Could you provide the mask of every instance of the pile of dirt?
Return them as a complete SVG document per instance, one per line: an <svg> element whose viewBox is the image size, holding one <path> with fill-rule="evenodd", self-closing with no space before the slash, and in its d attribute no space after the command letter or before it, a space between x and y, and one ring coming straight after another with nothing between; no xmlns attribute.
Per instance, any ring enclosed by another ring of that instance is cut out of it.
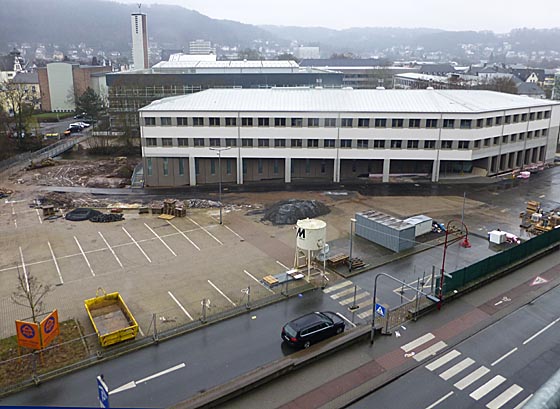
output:
<svg viewBox="0 0 560 409"><path fill-rule="evenodd" d="M100 216L102 213L96 210L88 208L78 208L66 214L65 219L71 221L80 221L89 220L96 217Z"/></svg>
<svg viewBox="0 0 560 409"><path fill-rule="evenodd" d="M107 199L100 199L91 195L83 194L66 193L52 192L48 192L36 198L37 200L37 206L50 205L60 209L66 209L84 207L106 208L111 202Z"/></svg>
<svg viewBox="0 0 560 409"><path fill-rule="evenodd" d="M263 219L271 222L275 225L295 224L298 220L308 218L313 218L330 213L330 209L322 202L315 200L305 200L292 199L278 202L267 208L264 214Z"/></svg>
<svg viewBox="0 0 560 409"><path fill-rule="evenodd" d="M5 188L0 187L0 198L4 198L7 197L13 193L13 190L12 190Z"/></svg>
<svg viewBox="0 0 560 409"><path fill-rule="evenodd" d="M79 161L77 160L64 160L56 161L48 160L49 167L38 167L36 164L31 167L22 175L17 177L26 183L44 186L72 186L109 188L130 185L130 180L134 168L140 159L130 159L118 157L117 158Z"/></svg>
<svg viewBox="0 0 560 409"><path fill-rule="evenodd" d="M45 158L38 162L31 161L30 165L26 166L26 170L40 169L41 168L55 166L59 163L56 161L50 158Z"/></svg>

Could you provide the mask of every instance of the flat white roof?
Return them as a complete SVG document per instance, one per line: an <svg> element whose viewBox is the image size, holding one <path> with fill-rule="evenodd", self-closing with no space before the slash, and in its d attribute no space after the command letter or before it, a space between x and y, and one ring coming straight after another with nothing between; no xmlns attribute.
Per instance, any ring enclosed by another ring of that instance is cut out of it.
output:
<svg viewBox="0 0 560 409"><path fill-rule="evenodd" d="M243 89L210 89L191 94L158 100L139 110L142 111L194 111L305 112L367 112L438 113L472 113L560 105L560 101L540 100L527 97L489 91L469 90L384 90L303 88Z"/></svg>
<svg viewBox="0 0 560 409"><path fill-rule="evenodd" d="M152 68L160 69L173 68L197 68L201 69L210 68L218 68L222 69L227 68L299 68L299 65L295 61L281 60L277 61L269 60L254 60L232 61L219 61L203 58L175 58L169 61L162 61L154 65Z"/></svg>

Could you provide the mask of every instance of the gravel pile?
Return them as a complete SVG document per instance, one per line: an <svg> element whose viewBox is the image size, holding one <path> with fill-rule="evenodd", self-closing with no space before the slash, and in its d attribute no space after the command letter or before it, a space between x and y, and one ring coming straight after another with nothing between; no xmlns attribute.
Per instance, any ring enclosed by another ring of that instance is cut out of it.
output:
<svg viewBox="0 0 560 409"><path fill-rule="evenodd" d="M329 213L330 209L322 202L315 200L306 200L290 199L290 200L278 202L266 209L263 219L271 222L276 225L294 224L301 219L318 217Z"/></svg>

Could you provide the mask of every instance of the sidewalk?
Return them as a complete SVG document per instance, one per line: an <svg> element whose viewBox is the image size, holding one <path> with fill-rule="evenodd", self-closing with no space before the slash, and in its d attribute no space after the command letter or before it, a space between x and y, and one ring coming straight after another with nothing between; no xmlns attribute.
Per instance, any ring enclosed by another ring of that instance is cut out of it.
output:
<svg viewBox="0 0 560 409"><path fill-rule="evenodd" d="M223 408L243 407L247 409L255 408L310 409L318 408L325 409L344 407L418 366L433 357L430 353L411 355L406 354L402 347L430 333L435 337L422 345L423 349L442 348L436 353L440 354L519 308L554 287L560 285L560 266L557 253L553 253L538 261L484 287L444 305L440 311L435 311L415 322L408 322L398 329L400 336L377 336L372 348L366 340L314 363L296 372L261 387L218 407ZM549 282L537 285L531 285L537 275ZM512 302L500 302L505 296Z"/></svg>

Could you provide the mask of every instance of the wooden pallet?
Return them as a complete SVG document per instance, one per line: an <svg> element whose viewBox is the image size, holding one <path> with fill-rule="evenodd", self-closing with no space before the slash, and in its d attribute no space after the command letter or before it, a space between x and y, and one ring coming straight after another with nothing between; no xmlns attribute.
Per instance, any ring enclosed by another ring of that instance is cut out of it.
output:
<svg viewBox="0 0 560 409"><path fill-rule="evenodd" d="M338 265L346 263L348 261L349 257L348 255L341 253L339 253L327 259L327 262L332 266L338 266Z"/></svg>

